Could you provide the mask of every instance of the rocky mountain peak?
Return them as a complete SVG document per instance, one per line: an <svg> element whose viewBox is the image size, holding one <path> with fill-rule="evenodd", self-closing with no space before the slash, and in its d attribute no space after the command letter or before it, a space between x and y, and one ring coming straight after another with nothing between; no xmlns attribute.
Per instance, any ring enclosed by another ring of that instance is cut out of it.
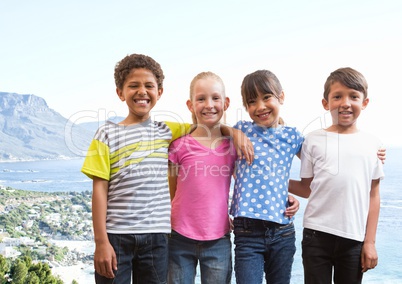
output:
<svg viewBox="0 0 402 284"><path fill-rule="evenodd" d="M91 140L93 133L77 125L75 125L67 131L66 127L71 124L68 120L49 107L43 98L30 94L21 94L0 92L0 161L11 160L28 160L57 159L61 158L83 156Z"/></svg>

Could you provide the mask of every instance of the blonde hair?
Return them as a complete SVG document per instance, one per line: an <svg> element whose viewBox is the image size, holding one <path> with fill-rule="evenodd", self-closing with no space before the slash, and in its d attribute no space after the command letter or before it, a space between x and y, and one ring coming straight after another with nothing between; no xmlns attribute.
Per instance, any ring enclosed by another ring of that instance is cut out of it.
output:
<svg viewBox="0 0 402 284"><path fill-rule="evenodd" d="M212 79L220 83L222 88L222 95L224 99L226 96L225 90L225 86L222 79L216 74L210 71L205 71L207 72L202 72L196 75L192 80L190 84L190 93L189 91L190 96L190 100L193 100L194 91L194 87L197 81L203 79ZM192 120L194 124L197 124L197 120L193 112L192 116ZM224 113L224 122L226 122L226 113Z"/></svg>
<svg viewBox="0 0 402 284"><path fill-rule="evenodd" d="M208 71L206 72L202 72L196 75L192 80L190 84L190 99L194 98L193 97L194 91L194 87L196 82L201 79L206 79L210 78L215 80L221 84L222 88L223 94L222 94L225 99L226 96L225 91L225 87L222 79L216 74L212 72Z"/></svg>

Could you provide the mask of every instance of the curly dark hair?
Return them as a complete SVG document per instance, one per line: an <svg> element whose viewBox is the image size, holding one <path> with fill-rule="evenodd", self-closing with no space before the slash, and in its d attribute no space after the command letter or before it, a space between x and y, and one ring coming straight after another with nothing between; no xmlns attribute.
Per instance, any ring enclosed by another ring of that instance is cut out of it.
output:
<svg viewBox="0 0 402 284"><path fill-rule="evenodd" d="M154 75L156 79L158 85L158 89L163 88L163 84L164 76L163 71L159 63L158 63L152 58L148 56L140 54L132 54L128 55L116 64L114 72L115 83L117 88L122 89L124 85L126 78L132 69L143 68L150 70Z"/></svg>

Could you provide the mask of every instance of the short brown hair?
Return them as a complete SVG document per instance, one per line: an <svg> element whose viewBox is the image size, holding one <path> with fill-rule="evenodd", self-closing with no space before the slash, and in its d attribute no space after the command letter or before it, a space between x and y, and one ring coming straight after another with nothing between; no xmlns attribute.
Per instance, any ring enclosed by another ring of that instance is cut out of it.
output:
<svg viewBox="0 0 402 284"><path fill-rule="evenodd" d="M345 68L340 68L332 72L327 79L324 85L324 91L323 96L325 100L328 100L328 96L330 92L331 85L336 82L338 82L345 86L349 88L363 93L365 99L367 98L368 92L368 85L366 80L364 76L359 72L349 67L343 67Z"/></svg>

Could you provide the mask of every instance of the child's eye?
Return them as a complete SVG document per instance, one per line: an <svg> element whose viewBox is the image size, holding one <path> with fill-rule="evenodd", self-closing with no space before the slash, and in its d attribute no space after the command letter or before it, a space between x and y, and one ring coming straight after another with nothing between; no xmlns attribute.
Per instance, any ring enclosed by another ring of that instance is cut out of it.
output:
<svg viewBox="0 0 402 284"><path fill-rule="evenodd" d="M248 103L246 104L250 105L255 104L256 101L254 100L250 100L246 102Z"/></svg>
<svg viewBox="0 0 402 284"><path fill-rule="evenodd" d="M271 94L267 94L263 96L263 100L265 100L265 101L270 99L272 96Z"/></svg>

